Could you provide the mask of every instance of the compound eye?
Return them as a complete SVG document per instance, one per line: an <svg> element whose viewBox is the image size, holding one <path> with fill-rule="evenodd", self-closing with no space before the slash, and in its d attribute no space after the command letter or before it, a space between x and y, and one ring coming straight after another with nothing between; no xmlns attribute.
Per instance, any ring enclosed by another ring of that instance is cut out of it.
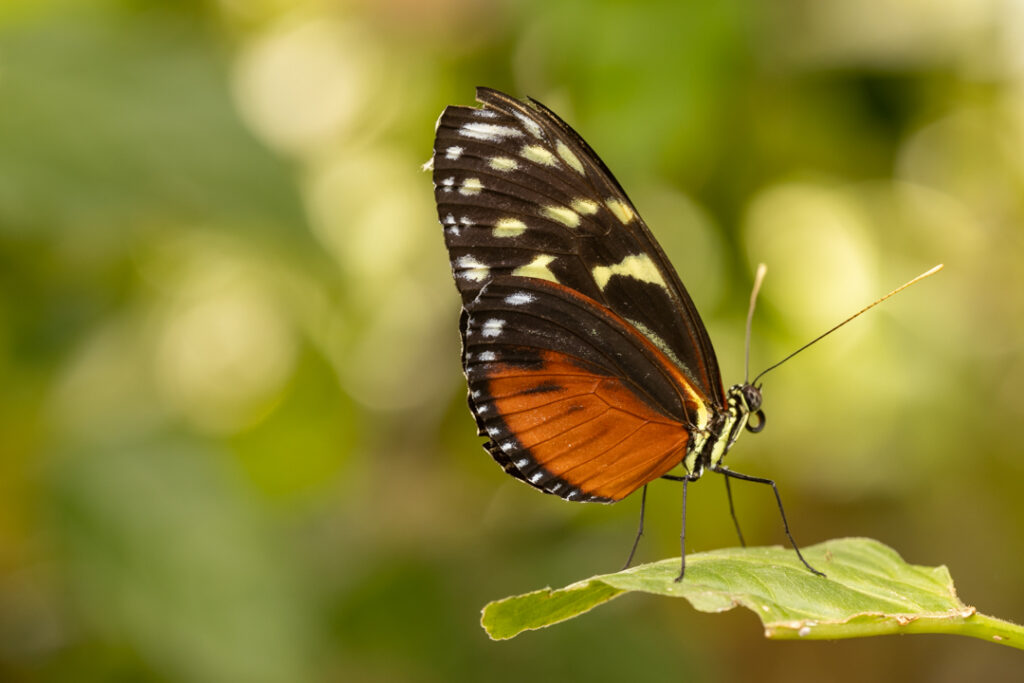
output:
<svg viewBox="0 0 1024 683"><path fill-rule="evenodd" d="M751 412L759 411L763 401L762 395L758 387L751 385L747 385L743 387L743 391L748 407Z"/></svg>

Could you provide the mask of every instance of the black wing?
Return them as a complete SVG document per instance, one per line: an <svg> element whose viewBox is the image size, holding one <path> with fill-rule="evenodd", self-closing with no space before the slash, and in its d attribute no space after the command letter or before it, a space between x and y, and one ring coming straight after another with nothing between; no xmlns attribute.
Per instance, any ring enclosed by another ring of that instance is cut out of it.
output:
<svg viewBox="0 0 1024 683"><path fill-rule="evenodd" d="M545 279L575 290L615 313L662 351L713 404L724 406L724 392L715 354L702 321L676 273L616 179L586 142L555 114L534 99L523 102L494 90L478 87L476 96L484 108L449 106L439 118L432 162L436 201L456 282L465 307L470 306L483 287L495 278L506 276Z"/></svg>

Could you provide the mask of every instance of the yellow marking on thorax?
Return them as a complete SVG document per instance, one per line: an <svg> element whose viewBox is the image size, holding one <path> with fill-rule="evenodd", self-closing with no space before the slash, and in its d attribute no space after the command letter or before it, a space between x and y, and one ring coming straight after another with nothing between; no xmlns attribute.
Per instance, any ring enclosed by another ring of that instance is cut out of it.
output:
<svg viewBox="0 0 1024 683"><path fill-rule="evenodd" d="M712 469L718 465L729 448L728 438L738 418L731 409L725 420L718 438L714 445L710 455L709 465Z"/></svg>

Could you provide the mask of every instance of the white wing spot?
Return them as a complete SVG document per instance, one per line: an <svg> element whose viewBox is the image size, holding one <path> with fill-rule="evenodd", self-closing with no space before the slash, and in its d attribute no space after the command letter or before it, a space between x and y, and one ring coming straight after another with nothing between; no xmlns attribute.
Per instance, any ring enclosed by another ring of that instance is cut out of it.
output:
<svg viewBox="0 0 1024 683"><path fill-rule="evenodd" d="M526 115L518 111L513 111L514 115L533 137L539 138L543 138L543 133L540 125L535 121Z"/></svg>
<svg viewBox="0 0 1024 683"><path fill-rule="evenodd" d="M476 224L467 216L464 216L459 219L459 223L466 227L471 227Z"/></svg>
<svg viewBox="0 0 1024 683"><path fill-rule="evenodd" d="M595 215L599 209L598 203L592 200L585 198L577 198L572 201L572 208L578 213L586 215Z"/></svg>
<svg viewBox="0 0 1024 683"><path fill-rule="evenodd" d="M493 169L502 172L509 172L517 170L519 166L518 162L514 159L509 157L493 157L488 161L488 165Z"/></svg>
<svg viewBox="0 0 1024 683"><path fill-rule="evenodd" d="M536 471L534 474L530 475L529 480L530 482L535 484L542 479L544 475L544 471Z"/></svg>
<svg viewBox="0 0 1024 683"><path fill-rule="evenodd" d="M509 440L504 442L500 444L501 449L507 453L516 449L517 445L515 441Z"/></svg>
<svg viewBox="0 0 1024 683"><path fill-rule="evenodd" d="M651 283L667 289L667 286L661 273L648 254L627 255L620 263L609 266L597 266L592 269L592 274L597 285L602 290L606 287L611 277L616 275L630 277L639 281Z"/></svg>
<svg viewBox="0 0 1024 683"><path fill-rule="evenodd" d="M557 493L562 487L563 489L563 482L559 482L554 486L549 489L553 493Z"/></svg>
<svg viewBox="0 0 1024 683"><path fill-rule="evenodd" d="M460 236L460 230L456 223L456 219L452 214L448 214L444 220L444 225L449 226L447 229L450 234L456 236Z"/></svg>
<svg viewBox="0 0 1024 683"><path fill-rule="evenodd" d="M494 118L498 115L495 111L488 109L476 109L472 112L477 116L483 118Z"/></svg>
<svg viewBox="0 0 1024 683"><path fill-rule="evenodd" d="M489 436L493 438L497 438L501 434L501 430L494 426L489 426L486 430Z"/></svg>
<svg viewBox="0 0 1024 683"><path fill-rule="evenodd" d="M566 144L559 140L556 145L556 150L558 154L566 163L580 174L585 176L585 171L583 165L578 158Z"/></svg>
<svg viewBox="0 0 1024 683"><path fill-rule="evenodd" d="M526 292L517 292L507 296L504 300L505 303L510 305L517 306L531 303L536 300L535 296Z"/></svg>
<svg viewBox="0 0 1024 683"><path fill-rule="evenodd" d="M477 261L472 255L465 255L458 258L455 265L458 271L458 276L468 280L479 282L485 280L489 275L489 266Z"/></svg>
<svg viewBox="0 0 1024 683"><path fill-rule="evenodd" d="M499 336L506 321L502 319L488 319L482 327L481 332L484 337L495 337Z"/></svg>
<svg viewBox="0 0 1024 683"><path fill-rule="evenodd" d="M484 362L492 362L496 360L496 354L492 351L485 351L478 354L478 360Z"/></svg>
<svg viewBox="0 0 1024 683"><path fill-rule="evenodd" d="M464 148L460 146L450 146L446 149L445 158L449 160L455 160L459 159L463 152Z"/></svg>
<svg viewBox="0 0 1024 683"><path fill-rule="evenodd" d="M459 189L459 193L466 196L478 195L483 188L480 178L472 177L464 179Z"/></svg>
<svg viewBox="0 0 1024 683"><path fill-rule="evenodd" d="M636 215L632 208L627 203L615 198L610 198L605 201L606 205L621 223L627 224L635 220Z"/></svg>
<svg viewBox="0 0 1024 683"><path fill-rule="evenodd" d="M455 182L454 177L449 177L442 180L443 192L450 192L453 187Z"/></svg>
<svg viewBox="0 0 1024 683"><path fill-rule="evenodd" d="M554 273L550 270L549 266L555 259L554 255L540 254L535 257L530 263L519 267L512 271L513 276L529 277L546 280L557 283L558 281Z"/></svg>
<svg viewBox="0 0 1024 683"><path fill-rule="evenodd" d="M573 500L579 496L579 491L574 489L569 491L564 497L567 500Z"/></svg>
<svg viewBox="0 0 1024 683"><path fill-rule="evenodd" d="M468 122L459 129L459 133L465 137L491 142L499 142L508 137L520 137L524 135L522 131L516 128L494 124L475 122Z"/></svg>
<svg viewBox="0 0 1024 683"><path fill-rule="evenodd" d="M525 232L527 228L526 224L521 220L514 218L504 218L497 220L492 233L494 237L503 238L517 237Z"/></svg>
<svg viewBox="0 0 1024 683"><path fill-rule="evenodd" d="M580 224L581 219L579 214L572 210L562 206L554 205L546 206L541 209L541 214L545 217L571 228L577 228Z"/></svg>
<svg viewBox="0 0 1024 683"><path fill-rule="evenodd" d="M531 162L546 166L554 167L558 166L558 162L554 154L543 146L537 145L524 145L520 152L521 156Z"/></svg>
<svg viewBox="0 0 1024 683"><path fill-rule="evenodd" d="M522 458L514 463L519 469L526 467L531 461L527 458Z"/></svg>

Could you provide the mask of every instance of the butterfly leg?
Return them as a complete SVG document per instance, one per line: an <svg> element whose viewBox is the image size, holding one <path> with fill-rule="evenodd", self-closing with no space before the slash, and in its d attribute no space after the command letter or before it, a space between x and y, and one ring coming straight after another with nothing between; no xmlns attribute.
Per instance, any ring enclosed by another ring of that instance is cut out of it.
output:
<svg viewBox="0 0 1024 683"><path fill-rule="evenodd" d="M681 477L682 485L682 509L681 528L680 541L681 555L680 574L676 577L675 582L681 582L684 576L686 567L686 547L685 543L686 529L686 511L687 487L690 477Z"/></svg>
<svg viewBox="0 0 1024 683"><path fill-rule="evenodd" d="M642 490L641 500L640 519L638 530L628 557L621 571L627 569L631 564L638 546L640 539L643 534L646 497L647 489L647 485L645 484Z"/></svg>
<svg viewBox="0 0 1024 683"><path fill-rule="evenodd" d="M801 553L790 532L779 492L775 481L766 478L762 478L735 472L724 467L719 467L712 470L728 477L735 478L740 480L771 485L775 496L783 523L785 533L791 545L801 561L809 571L816 575L824 577L824 573L817 570L808 563ZM685 499L685 483L684 485L684 501Z"/></svg>
<svg viewBox="0 0 1024 683"><path fill-rule="evenodd" d="M734 523L735 528L737 532L741 546L746 547L745 541L735 512L728 475L723 478L725 484L730 514Z"/></svg>

